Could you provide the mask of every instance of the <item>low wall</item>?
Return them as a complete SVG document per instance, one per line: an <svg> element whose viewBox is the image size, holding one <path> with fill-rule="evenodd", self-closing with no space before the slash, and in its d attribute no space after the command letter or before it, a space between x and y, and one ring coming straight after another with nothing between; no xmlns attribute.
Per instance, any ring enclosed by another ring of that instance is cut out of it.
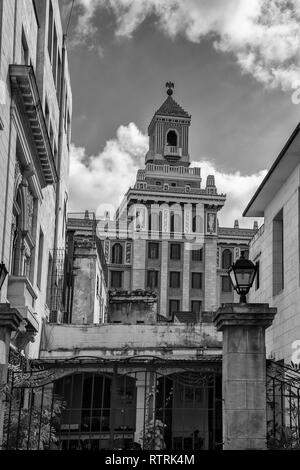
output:
<svg viewBox="0 0 300 470"><path fill-rule="evenodd" d="M159 324L155 325L117 324L83 325L60 325L46 324L43 329L40 358L49 359L58 359L80 356L93 356L107 358L118 357L127 357L137 355L152 355L175 359L194 359L200 355L213 355L222 353L222 333L218 332L212 324Z"/></svg>

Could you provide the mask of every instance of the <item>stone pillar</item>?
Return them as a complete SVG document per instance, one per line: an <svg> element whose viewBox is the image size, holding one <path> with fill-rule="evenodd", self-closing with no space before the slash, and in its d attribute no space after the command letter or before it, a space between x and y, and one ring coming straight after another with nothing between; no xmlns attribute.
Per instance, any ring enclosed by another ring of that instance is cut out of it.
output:
<svg viewBox="0 0 300 470"><path fill-rule="evenodd" d="M269 304L224 304L216 313L214 323L217 329L223 332L223 354L222 377L223 409L223 436L224 450L266 449L266 363L265 340L265 329L271 325L277 310L273 308L269 308Z"/></svg>
<svg viewBox="0 0 300 470"><path fill-rule="evenodd" d="M11 332L17 330L23 319L19 312L15 309L11 309L10 304L0 304L0 389L1 391L7 382L8 360L9 358L9 351L11 335ZM0 449L2 448L3 442L3 427L4 423L5 403L5 397L0 391Z"/></svg>
<svg viewBox="0 0 300 470"><path fill-rule="evenodd" d="M155 374L149 371L142 371L136 373L136 422L134 440L136 442L141 442L143 438L144 431L144 426L147 421L152 419L152 413L154 419L155 403Z"/></svg>
<svg viewBox="0 0 300 470"><path fill-rule="evenodd" d="M160 284L160 300L159 313L164 316L168 317L167 292L168 294L168 266L169 260L168 258L169 254L168 249L169 251L169 244L167 240L162 240L161 245L161 261Z"/></svg>
<svg viewBox="0 0 300 470"><path fill-rule="evenodd" d="M187 244L183 244L183 269L182 290L182 310L185 311L190 311L190 257L191 252L189 249L189 245Z"/></svg>

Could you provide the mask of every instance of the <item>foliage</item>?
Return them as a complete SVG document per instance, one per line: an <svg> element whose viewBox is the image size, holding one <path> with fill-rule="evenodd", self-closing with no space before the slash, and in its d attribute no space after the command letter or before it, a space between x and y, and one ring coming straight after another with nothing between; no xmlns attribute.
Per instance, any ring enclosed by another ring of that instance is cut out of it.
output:
<svg viewBox="0 0 300 470"><path fill-rule="evenodd" d="M147 421L146 420L144 433L142 433L141 439L143 442L143 450L165 450L164 433L164 429L166 426L161 420L155 419L151 419Z"/></svg>
<svg viewBox="0 0 300 470"><path fill-rule="evenodd" d="M153 386L148 394L147 394L145 402L146 411L145 416L145 421L144 428L141 432L139 437L139 441L141 445L144 450L163 450L166 448L164 440L164 428L167 426L160 420L155 418L155 408L154 404L155 390L155 386Z"/></svg>
<svg viewBox="0 0 300 470"><path fill-rule="evenodd" d="M279 425L275 425L275 429L267 434L268 448L272 450L299 450L300 448L299 435L299 431L298 427L294 427L290 428L285 426Z"/></svg>

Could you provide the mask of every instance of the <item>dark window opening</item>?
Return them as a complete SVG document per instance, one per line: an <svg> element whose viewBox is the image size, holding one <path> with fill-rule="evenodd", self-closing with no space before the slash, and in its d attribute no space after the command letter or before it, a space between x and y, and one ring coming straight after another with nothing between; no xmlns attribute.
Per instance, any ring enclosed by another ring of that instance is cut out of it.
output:
<svg viewBox="0 0 300 470"><path fill-rule="evenodd" d="M256 277L255 288L257 291L260 287L260 261L257 261L256 264Z"/></svg>
<svg viewBox="0 0 300 470"><path fill-rule="evenodd" d="M24 65L28 65L29 63L29 50L28 46L24 32L22 32L22 36L21 53L21 64Z"/></svg>
<svg viewBox="0 0 300 470"><path fill-rule="evenodd" d="M148 244L148 258L151 259L158 259L159 255L159 245L160 244L151 242L151 243ZM157 231L157 228L156 229Z"/></svg>
<svg viewBox="0 0 300 470"><path fill-rule="evenodd" d="M228 276L222 276L222 292L232 292L232 285L230 280Z"/></svg>
<svg viewBox="0 0 300 470"><path fill-rule="evenodd" d="M195 289L202 289L202 273L192 273L192 288Z"/></svg>
<svg viewBox="0 0 300 470"><path fill-rule="evenodd" d="M180 288L180 272L174 271L176 272L170 272L170 279L169 284L170 288Z"/></svg>
<svg viewBox="0 0 300 470"><path fill-rule="evenodd" d="M283 253L284 245L283 220L283 210L281 210L273 220L273 295L276 295L283 290L284 286L284 251Z"/></svg>
<svg viewBox="0 0 300 470"><path fill-rule="evenodd" d="M224 269L228 269L232 264L232 251L229 249L225 249L222 254L222 268Z"/></svg>
<svg viewBox="0 0 300 470"><path fill-rule="evenodd" d="M122 271L111 271L111 287L114 288L122 288Z"/></svg>
<svg viewBox="0 0 300 470"><path fill-rule="evenodd" d="M200 249L196 249L192 250L192 261L197 261L201 262L203 259L203 250L202 248Z"/></svg>
<svg viewBox="0 0 300 470"><path fill-rule="evenodd" d="M48 50L51 63L52 63L52 46L53 28L53 9L51 0L50 0L49 4L49 8L48 27Z"/></svg>
<svg viewBox="0 0 300 470"><path fill-rule="evenodd" d="M179 312L180 310L180 301L178 300L173 299L169 301L169 316L172 320L173 318L175 313Z"/></svg>
<svg viewBox="0 0 300 470"><path fill-rule="evenodd" d="M154 289L158 287L158 271L157 271L152 270L147 272L147 287L151 289Z"/></svg>
<svg viewBox="0 0 300 470"><path fill-rule="evenodd" d="M49 134L50 130L50 116L48 104L47 99L45 102L45 120L48 132Z"/></svg>
<svg viewBox="0 0 300 470"><path fill-rule="evenodd" d="M172 243L170 249L170 259L173 260L180 260L181 258L181 245L177 243Z"/></svg>
<svg viewBox="0 0 300 470"><path fill-rule="evenodd" d="M122 264L123 262L123 249L120 243L117 243L113 245L112 250L111 262L114 264Z"/></svg>
<svg viewBox="0 0 300 470"><path fill-rule="evenodd" d="M38 252L38 262L37 281L37 285L39 289L41 286L42 272L43 260L44 240L44 236L42 230L40 229L39 241Z"/></svg>
<svg viewBox="0 0 300 470"><path fill-rule="evenodd" d="M174 130L170 130L167 134L167 144L168 146L172 146L177 147L177 143L178 137L177 139L177 134Z"/></svg>
<svg viewBox="0 0 300 470"><path fill-rule="evenodd" d="M191 303L191 310L194 314L195 313L199 314L201 311L202 306L202 302L198 300L192 300Z"/></svg>

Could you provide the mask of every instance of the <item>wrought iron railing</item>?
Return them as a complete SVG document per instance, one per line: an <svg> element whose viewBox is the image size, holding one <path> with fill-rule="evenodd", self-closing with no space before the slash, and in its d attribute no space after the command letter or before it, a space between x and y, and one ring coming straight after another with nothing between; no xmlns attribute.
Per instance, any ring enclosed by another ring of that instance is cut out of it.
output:
<svg viewBox="0 0 300 470"><path fill-rule="evenodd" d="M268 447L272 449L300 449L300 368L292 365L287 365L282 362L268 361L267 364L267 437Z"/></svg>

